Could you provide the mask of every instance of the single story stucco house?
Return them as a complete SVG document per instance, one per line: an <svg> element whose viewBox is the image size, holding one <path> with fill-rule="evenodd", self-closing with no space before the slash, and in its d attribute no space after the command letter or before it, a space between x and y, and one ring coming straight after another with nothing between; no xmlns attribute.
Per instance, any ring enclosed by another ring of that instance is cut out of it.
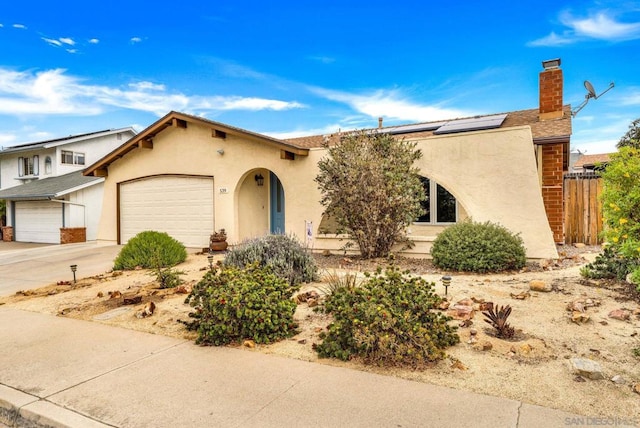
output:
<svg viewBox="0 0 640 428"><path fill-rule="evenodd" d="M317 250L339 250L345 243L323 216L319 190L314 180L318 172L317 162L327 153L326 145L339 140L340 134L314 136L282 140L184 113L171 112L84 170L85 176L104 177L104 197L97 239L122 243L144 230L163 230L190 247L206 247L213 230L225 229L232 244L248 238L279 232L294 234ZM528 258L557 258L555 243L562 241L562 173L567 169L571 128L571 108L562 104L562 74L558 61L542 64L540 108L462 119L388 127L379 126L376 130L415 142L423 154L417 164L429 195L429 215L418 220L406 231L416 245L408 253L426 256L434 239L445 227L466 218L500 223L523 238Z"/></svg>

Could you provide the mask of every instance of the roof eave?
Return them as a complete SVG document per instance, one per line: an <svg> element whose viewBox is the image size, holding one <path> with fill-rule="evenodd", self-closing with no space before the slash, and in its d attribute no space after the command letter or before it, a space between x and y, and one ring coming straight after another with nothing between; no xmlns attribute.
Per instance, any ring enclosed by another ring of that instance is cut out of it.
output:
<svg viewBox="0 0 640 428"><path fill-rule="evenodd" d="M130 152L140 147L142 142L153 139L157 135L164 130L169 127L176 124L176 121L181 121L194 123L197 122L216 130L233 135L240 135L249 140L270 145L293 153L297 155L307 156L309 151L308 149L288 144L286 142L258 134L245 130L209 120L172 111L151 125L93 164L87 167L83 174L86 176L95 176L96 171L102 169L106 169L115 161L123 157Z"/></svg>

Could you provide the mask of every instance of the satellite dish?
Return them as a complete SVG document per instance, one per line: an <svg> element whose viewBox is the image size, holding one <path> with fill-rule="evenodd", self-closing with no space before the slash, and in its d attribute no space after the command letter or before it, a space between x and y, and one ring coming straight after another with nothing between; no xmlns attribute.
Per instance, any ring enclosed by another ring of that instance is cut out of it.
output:
<svg viewBox="0 0 640 428"><path fill-rule="evenodd" d="M585 100L575 109L571 113L572 117L575 117L580 110L585 107L588 102L590 98L597 99L605 93L612 89L614 86L614 82L611 82L608 88L604 91L598 95L595 90L593 86L589 81L585 80L584 82L584 86L588 93L585 96Z"/></svg>
<svg viewBox="0 0 640 428"><path fill-rule="evenodd" d="M587 89L588 93L587 97L589 98L596 98L596 94L595 90L593 86L589 81L585 80L584 83L585 88Z"/></svg>

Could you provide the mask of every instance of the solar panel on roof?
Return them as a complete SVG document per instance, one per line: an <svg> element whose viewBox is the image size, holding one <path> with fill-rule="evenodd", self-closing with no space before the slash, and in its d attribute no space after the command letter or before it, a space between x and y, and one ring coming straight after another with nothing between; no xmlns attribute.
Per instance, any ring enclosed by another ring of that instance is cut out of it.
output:
<svg viewBox="0 0 640 428"><path fill-rule="evenodd" d="M437 135L478 130L492 129L500 127L507 116L507 114L500 114L498 115L486 116L449 121L434 131L433 133Z"/></svg>
<svg viewBox="0 0 640 428"><path fill-rule="evenodd" d="M392 135L408 133L417 132L436 130L447 122L438 122L418 124L404 125L386 128L381 131Z"/></svg>

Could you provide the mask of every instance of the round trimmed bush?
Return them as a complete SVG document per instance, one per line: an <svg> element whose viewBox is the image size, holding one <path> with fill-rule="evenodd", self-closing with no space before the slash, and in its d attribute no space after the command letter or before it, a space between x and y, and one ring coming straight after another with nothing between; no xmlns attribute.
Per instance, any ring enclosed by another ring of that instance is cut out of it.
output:
<svg viewBox="0 0 640 428"><path fill-rule="evenodd" d="M187 257L187 253L184 245L164 232L150 231L144 231L129 240L126 245L122 248L114 262L114 270L122 270L135 269L136 267L149 268L158 268L174 266L185 261Z"/></svg>
<svg viewBox="0 0 640 428"><path fill-rule="evenodd" d="M223 264L240 268L255 264L264 267L270 267L276 275L286 280L292 285L314 281L317 276L317 266L312 256L294 237L285 235L268 235L263 237L247 240L230 250L225 257Z"/></svg>
<svg viewBox="0 0 640 428"><path fill-rule="evenodd" d="M526 260L526 253L521 236L512 233L503 226L489 222L481 223L466 221L449 227L439 234L432 247L431 252L434 264L439 268L459 271L482 272L493 272L518 269L524 267Z"/></svg>

